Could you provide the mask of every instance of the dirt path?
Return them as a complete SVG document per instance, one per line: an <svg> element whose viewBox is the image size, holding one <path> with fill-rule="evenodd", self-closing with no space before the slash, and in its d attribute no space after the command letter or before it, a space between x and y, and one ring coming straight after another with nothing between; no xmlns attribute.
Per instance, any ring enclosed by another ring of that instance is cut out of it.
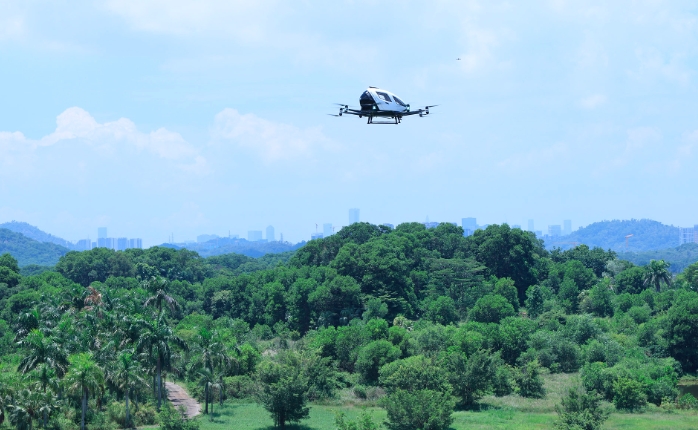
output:
<svg viewBox="0 0 698 430"><path fill-rule="evenodd" d="M185 407L187 418L191 418L201 413L201 405L194 399L190 397L183 387L171 382L165 382L167 393L167 397L174 407L177 408L181 405Z"/></svg>

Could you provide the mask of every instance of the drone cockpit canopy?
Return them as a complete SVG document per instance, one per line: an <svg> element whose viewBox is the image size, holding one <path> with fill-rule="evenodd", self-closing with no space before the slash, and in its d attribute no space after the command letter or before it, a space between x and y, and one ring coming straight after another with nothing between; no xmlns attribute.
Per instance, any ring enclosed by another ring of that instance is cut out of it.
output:
<svg viewBox="0 0 698 430"><path fill-rule="evenodd" d="M375 102L372 96L367 89L366 91L364 91L360 97L360 100L361 110L373 110L374 106L375 106Z"/></svg>

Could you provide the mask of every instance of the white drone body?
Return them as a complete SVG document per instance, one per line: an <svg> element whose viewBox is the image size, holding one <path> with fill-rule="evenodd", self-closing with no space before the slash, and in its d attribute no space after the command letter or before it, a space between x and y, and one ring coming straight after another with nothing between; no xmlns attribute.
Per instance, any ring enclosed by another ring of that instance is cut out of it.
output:
<svg viewBox="0 0 698 430"><path fill-rule="evenodd" d="M361 117L367 117L367 124L399 124L404 116L418 115L422 117L429 115L429 108L437 105L428 106L411 112L410 105L404 102L397 96L389 91L374 87L369 87L360 97L361 109L350 109L348 105L340 104L339 114L334 116L341 116L345 114L353 115ZM374 118L385 119L385 120L374 121Z"/></svg>

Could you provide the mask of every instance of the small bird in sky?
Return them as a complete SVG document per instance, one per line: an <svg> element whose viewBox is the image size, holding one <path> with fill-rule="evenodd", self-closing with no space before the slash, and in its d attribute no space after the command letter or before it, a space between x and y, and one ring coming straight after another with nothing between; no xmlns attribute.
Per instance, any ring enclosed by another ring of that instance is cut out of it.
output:
<svg viewBox="0 0 698 430"><path fill-rule="evenodd" d="M462 59L458 58L456 59L459 61Z"/></svg>

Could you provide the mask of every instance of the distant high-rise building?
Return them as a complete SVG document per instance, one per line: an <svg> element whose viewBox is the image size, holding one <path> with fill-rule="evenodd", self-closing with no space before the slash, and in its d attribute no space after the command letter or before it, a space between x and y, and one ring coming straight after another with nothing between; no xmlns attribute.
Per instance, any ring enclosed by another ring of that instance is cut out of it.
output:
<svg viewBox="0 0 698 430"><path fill-rule="evenodd" d="M517 228L520 229L521 229L521 225L515 224L514 224L510 227L513 229Z"/></svg>
<svg viewBox="0 0 698 430"><path fill-rule="evenodd" d="M284 243L282 242L284 242L283 236L283 233L280 233L280 242Z"/></svg>
<svg viewBox="0 0 698 430"><path fill-rule="evenodd" d="M696 238L698 229L694 228L679 228L679 245L696 242Z"/></svg>
<svg viewBox="0 0 698 430"><path fill-rule="evenodd" d="M478 228L476 218L472 218L470 217L468 218L462 218L462 228L465 230L469 230L473 232Z"/></svg>
<svg viewBox="0 0 698 430"><path fill-rule="evenodd" d="M143 248L142 243L142 239L140 238L132 238L130 239L129 240L129 248L134 249L141 249Z"/></svg>
<svg viewBox="0 0 698 430"><path fill-rule="evenodd" d="M323 237L328 237L332 235L333 233L333 227L331 223L324 223L323 226Z"/></svg>
<svg viewBox="0 0 698 430"><path fill-rule="evenodd" d="M273 226L269 225L266 229L266 239L268 242L272 242L275 241L275 231Z"/></svg>
<svg viewBox="0 0 698 430"><path fill-rule="evenodd" d="M98 229L98 233L97 238L100 239L106 239L107 237L107 227L99 227Z"/></svg>
<svg viewBox="0 0 698 430"><path fill-rule="evenodd" d="M311 240L321 239L323 238L323 234L318 232L311 234Z"/></svg>
<svg viewBox="0 0 698 430"><path fill-rule="evenodd" d="M262 231L260 230L250 230L252 231L248 231L248 241L253 242L261 241L262 239Z"/></svg>
<svg viewBox="0 0 698 430"><path fill-rule="evenodd" d="M528 231L533 232L535 231L534 226L534 221L533 219L529 219L528 222Z"/></svg>
<svg viewBox="0 0 698 430"><path fill-rule="evenodd" d="M360 210L357 208L351 208L353 209L349 209L349 225L360 222Z"/></svg>
<svg viewBox="0 0 698 430"><path fill-rule="evenodd" d="M571 220L564 220L563 223L562 235L567 236L565 235L570 235L572 232L572 227Z"/></svg>
<svg viewBox="0 0 698 430"><path fill-rule="evenodd" d="M124 237L116 239L116 250L119 251L124 251L129 248L128 247L128 239Z"/></svg>
<svg viewBox="0 0 698 430"><path fill-rule="evenodd" d="M562 230L561 226L559 225L549 225L548 228L548 235L552 237L557 237L561 236Z"/></svg>
<svg viewBox="0 0 698 430"><path fill-rule="evenodd" d="M79 240L76 244L76 250L81 251L86 251L91 249L93 247L91 246L92 242L88 239L82 239L84 240Z"/></svg>
<svg viewBox="0 0 698 430"><path fill-rule="evenodd" d="M535 231L535 233L536 237L541 238L543 237L543 233L542 230L539 230Z"/></svg>
<svg viewBox="0 0 698 430"><path fill-rule="evenodd" d="M98 246L97 242L92 242L91 248L93 249L97 247L98 247Z"/></svg>
<svg viewBox="0 0 698 430"><path fill-rule="evenodd" d="M434 222L427 221L422 224L428 229L435 228L439 225L439 222Z"/></svg>
<svg viewBox="0 0 698 430"><path fill-rule="evenodd" d="M383 225L384 225L390 228L390 229L394 229L395 228L393 224L391 223L383 223Z"/></svg>
<svg viewBox="0 0 698 430"><path fill-rule="evenodd" d="M108 247L107 242L108 244L107 239L109 239L105 237L103 238L101 237L97 239L97 247L103 248L107 248Z"/></svg>

